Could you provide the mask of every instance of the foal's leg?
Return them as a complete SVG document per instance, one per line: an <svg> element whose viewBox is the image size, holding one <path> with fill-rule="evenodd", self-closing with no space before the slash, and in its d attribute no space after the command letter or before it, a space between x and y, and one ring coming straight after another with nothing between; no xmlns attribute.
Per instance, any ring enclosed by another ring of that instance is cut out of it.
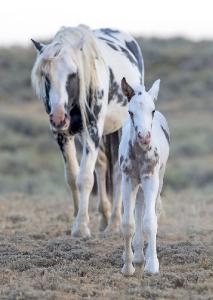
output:
<svg viewBox="0 0 213 300"><path fill-rule="evenodd" d="M144 246L143 232L142 227L142 217L143 197L143 192L140 186L138 193L137 194L135 208L135 217L136 229L135 234L133 239L133 243L134 255L133 262L136 264L140 264L144 262L144 254L143 250Z"/></svg>
<svg viewBox="0 0 213 300"><path fill-rule="evenodd" d="M121 198L121 173L118 161L114 167L113 174L113 199L111 216L109 220L109 223L105 231L105 233L118 233L120 232L121 214L122 199Z"/></svg>
<svg viewBox="0 0 213 300"><path fill-rule="evenodd" d="M161 195L163 184L164 175L165 171L165 167L163 166L162 166L159 172L159 186L157 198L156 203L156 209L157 217L159 217L161 212L161 206L162 208L161 201Z"/></svg>
<svg viewBox="0 0 213 300"><path fill-rule="evenodd" d="M159 175L157 171L155 169L155 174L149 177L144 177L142 180L142 184L144 195L144 201L145 205L144 218L143 222L144 224L144 231L146 235L148 243L148 244L145 257L145 266L144 270L145 272L154 273L158 273L159 271L159 264L157 256L156 247L157 222L157 218L155 208L156 200L158 192L159 186Z"/></svg>
<svg viewBox="0 0 213 300"><path fill-rule="evenodd" d="M111 212L111 204L109 200L108 199L106 188L106 182L107 162L107 158L104 152L100 148L99 150L95 169L97 181L98 189L98 197L99 199L98 208L101 215L100 218L100 230L102 231L106 228Z"/></svg>
<svg viewBox="0 0 213 300"><path fill-rule="evenodd" d="M64 161L65 173L65 178L72 194L72 196L74 204L74 216L76 216L78 211L79 199L79 191L77 185L76 180L79 170L79 166L76 153L76 149L74 139L74 137L67 136L59 133L58 134L54 134L56 139L58 143L63 156Z"/></svg>
<svg viewBox="0 0 213 300"><path fill-rule="evenodd" d="M124 210L122 220L122 230L124 238L124 253L123 255L124 265L121 271L124 275L128 276L133 274L135 270L132 263L133 259L133 254L131 244L135 229L134 211L135 205L135 199L137 191L137 185L133 183L131 179L123 174L122 179L122 192L123 206Z"/></svg>

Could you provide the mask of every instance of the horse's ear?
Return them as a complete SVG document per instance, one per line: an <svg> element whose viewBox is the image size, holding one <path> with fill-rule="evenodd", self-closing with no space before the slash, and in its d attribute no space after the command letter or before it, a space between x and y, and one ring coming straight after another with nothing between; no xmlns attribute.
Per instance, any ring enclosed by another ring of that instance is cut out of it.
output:
<svg viewBox="0 0 213 300"><path fill-rule="evenodd" d="M31 40L34 46L39 53L43 53L42 52L44 48L44 44L38 42L32 39Z"/></svg>
<svg viewBox="0 0 213 300"><path fill-rule="evenodd" d="M154 101L156 101L158 96L160 85L160 79L159 79L155 81L149 91L149 93L152 97Z"/></svg>
<svg viewBox="0 0 213 300"><path fill-rule="evenodd" d="M127 82L125 78L123 78L121 82L121 86L123 94L128 98L128 100L129 102L134 95L135 94L133 89Z"/></svg>

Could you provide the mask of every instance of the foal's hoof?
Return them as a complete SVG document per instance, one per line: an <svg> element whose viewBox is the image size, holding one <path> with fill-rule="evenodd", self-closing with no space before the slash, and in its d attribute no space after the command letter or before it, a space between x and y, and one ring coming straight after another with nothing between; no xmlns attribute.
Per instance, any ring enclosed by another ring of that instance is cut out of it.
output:
<svg viewBox="0 0 213 300"><path fill-rule="evenodd" d="M134 274L135 270L135 269L132 264L127 264L129 265L125 264L124 265L121 271L124 276L132 276Z"/></svg>
<svg viewBox="0 0 213 300"><path fill-rule="evenodd" d="M76 238L90 238L91 236L90 230L88 226L85 224L83 224L79 225L74 223L73 226L72 230L71 237Z"/></svg>
<svg viewBox="0 0 213 300"><path fill-rule="evenodd" d="M145 262L144 272L151 274L155 274L159 273L159 264L158 259L148 259L146 263Z"/></svg>

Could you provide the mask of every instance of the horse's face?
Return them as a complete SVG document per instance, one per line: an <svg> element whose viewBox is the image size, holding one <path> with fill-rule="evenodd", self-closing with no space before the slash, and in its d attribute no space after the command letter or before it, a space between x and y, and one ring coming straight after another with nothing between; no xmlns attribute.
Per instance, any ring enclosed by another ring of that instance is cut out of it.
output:
<svg viewBox="0 0 213 300"><path fill-rule="evenodd" d="M152 125L155 109L155 101L159 92L159 88L160 80L157 80L149 91L145 91L145 87L140 87L134 90L129 86L124 78L122 81L122 89L125 95L128 97L129 101L128 106L128 110L135 133L135 137L137 141L141 147L146 147L150 144L151 140Z"/></svg>
<svg viewBox="0 0 213 300"><path fill-rule="evenodd" d="M55 59L51 61L50 67L49 74L44 75L49 79L50 86L49 93L49 98L50 112L49 116L51 125L54 129L67 130L70 124L70 110L76 97L78 97L79 85L76 66L71 61L66 59L66 54Z"/></svg>
<svg viewBox="0 0 213 300"><path fill-rule="evenodd" d="M65 131L69 128L70 124L70 114L71 108L74 104L74 100L76 101L79 96L79 80L77 72L77 68L70 56L66 51L66 49L60 50L60 45L55 44L55 49L51 44L51 52L49 51L48 46L43 46L39 54L40 56L41 73L40 75L44 82L45 90L45 94L43 98L48 113L51 126L55 130Z"/></svg>

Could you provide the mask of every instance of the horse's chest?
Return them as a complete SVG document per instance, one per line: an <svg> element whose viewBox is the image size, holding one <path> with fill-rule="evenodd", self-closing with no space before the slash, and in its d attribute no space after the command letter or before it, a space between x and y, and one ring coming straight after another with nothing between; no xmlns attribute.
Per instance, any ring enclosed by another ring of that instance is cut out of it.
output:
<svg viewBox="0 0 213 300"><path fill-rule="evenodd" d="M123 106L121 105L115 101L111 101L108 106L105 118L104 129L104 134L108 134L120 129L124 121L127 117L128 113L127 110L127 106Z"/></svg>
<svg viewBox="0 0 213 300"><path fill-rule="evenodd" d="M154 172L155 167L157 164L159 160L159 156L157 150L158 149L150 150L145 152L133 147L129 147L128 152L125 158L121 156L120 159L120 164L122 172L126 174L126 175L134 178L138 180L143 176L151 176Z"/></svg>

